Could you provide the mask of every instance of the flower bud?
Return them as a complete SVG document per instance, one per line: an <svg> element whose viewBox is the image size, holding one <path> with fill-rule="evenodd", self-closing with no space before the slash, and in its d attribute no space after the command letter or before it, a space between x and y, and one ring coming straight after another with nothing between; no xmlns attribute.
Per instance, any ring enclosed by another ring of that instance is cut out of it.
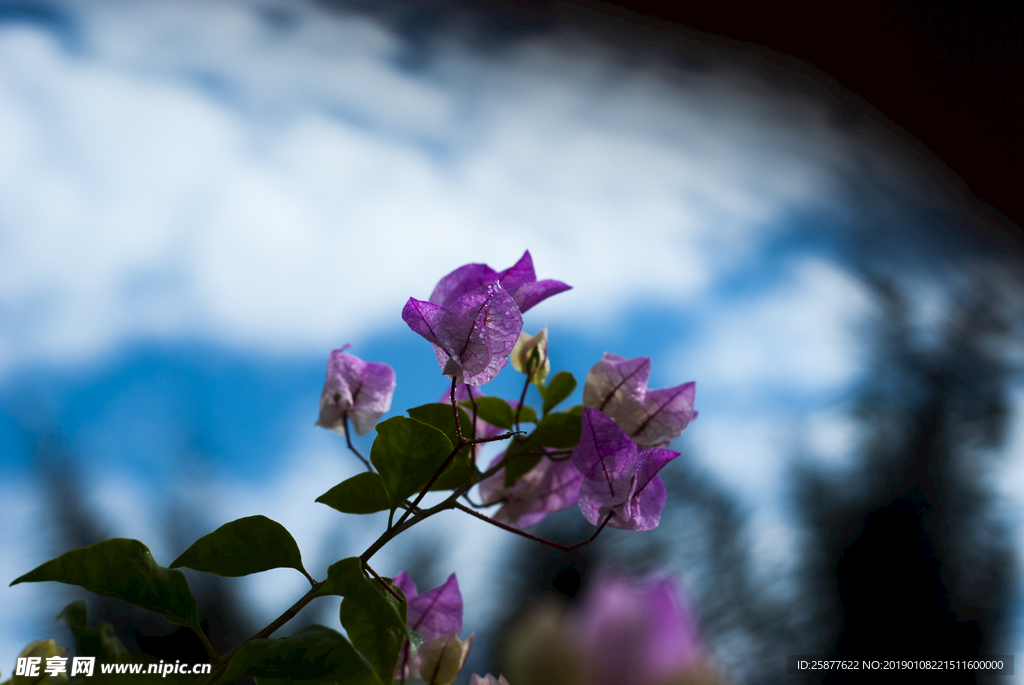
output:
<svg viewBox="0 0 1024 685"><path fill-rule="evenodd" d="M450 633L434 640L422 646L418 654L419 666L419 675L422 680L433 685L452 685L466 661L475 636L471 635L466 641L459 640L458 635L454 633Z"/></svg>
<svg viewBox="0 0 1024 685"><path fill-rule="evenodd" d="M47 659L54 657L63 657L69 652L68 648L58 645L54 638L35 641L30 644L19 654L18 659L27 659L32 660L24 672L19 673L17 669L11 681L12 685L56 685L68 682L68 676L66 671L51 675L46 674Z"/></svg>
<svg viewBox="0 0 1024 685"><path fill-rule="evenodd" d="M547 338L547 328L540 331L536 336L530 336L522 331L510 355L510 360L513 368L529 376L531 382L537 385L542 385L547 378L550 368L550 364L547 354L548 343Z"/></svg>

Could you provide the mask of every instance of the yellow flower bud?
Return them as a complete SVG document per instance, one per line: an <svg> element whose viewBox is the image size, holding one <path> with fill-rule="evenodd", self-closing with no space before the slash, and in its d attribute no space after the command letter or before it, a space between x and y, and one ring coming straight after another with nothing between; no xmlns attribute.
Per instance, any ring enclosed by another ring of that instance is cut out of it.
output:
<svg viewBox="0 0 1024 685"><path fill-rule="evenodd" d="M542 385L546 379L550 369L550 364L547 354L548 343L547 338L547 328L540 331L536 336L531 336L522 331L510 355L510 360L513 368L529 376L531 382L537 385Z"/></svg>

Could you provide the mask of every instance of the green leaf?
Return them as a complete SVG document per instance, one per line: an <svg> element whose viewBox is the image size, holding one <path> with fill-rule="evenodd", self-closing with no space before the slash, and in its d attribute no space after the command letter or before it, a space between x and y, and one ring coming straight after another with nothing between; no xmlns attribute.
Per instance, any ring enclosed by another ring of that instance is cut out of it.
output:
<svg viewBox="0 0 1024 685"><path fill-rule="evenodd" d="M415 651L422 639L407 627L407 604L401 590L389 582L393 595L376 580L368 578L364 575L360 558L351 557L333 564L328 571L328 577L319 594L338 594L344 597L340 610L341 622L353 644L371 665L380 678L386 682L394 672L404 642L407 638Z"/></svg>
<svg viewBox="0 0 1024 685"><path fill-rule="evenodd" d="M454 414L450 404L433 403L409 409L408 414L414 419L439 429L448 437L453 446L459 441L455 428ZM477 471L472 460L470 447L466 447L454 458L452 463L432 486L431 491L450 490L469 485ZM461 407L457 407L462 435L468 438L475 434L470 414Z"/></svg>
<svg viewBox="0 0 1024 685"><path fill-rule="evenodd" d="M265 683L264 678L283 679L287 682L306 681L343 683L347 685L384 685L372 669L349 642L337 632L329 628L316 624L305 627L291 637L255 639L245 643L231 659L223 675L215 682L227 683L247 675L255 676Z"/></svg>
<svg viewBox="0 0 1024 685"><path fill-rule="evenodd" d="M537 414L533 408L525 404L521 406L519 418L520 423L537 423Z"/></svg>
<svg viewBox="0 0 1024 685"><path fill-rule="evenodd" d="M580 405L576 405L565 411L564 413L573 415L577 416L581 416L584 409L584 407L581 403Z"/></svg>
<svg viewBox="0 0 1024 685"><path fill-rule="evenodd" d="M431 477L441 466L452 451L452 443L441 430L416 420L398 416L377 424L377 436L371 448L371 461L380 473L392 510L401 505L405 499L421 490Z"/></svg>
<svg viewBox="0 0 1024 685"><path fill-rule="evenodd" d="M577 386L577 381L571 373L566 371L560 371L544 387L538 386L541 394L544 399L543 410L543 415L547 416L553 408L570 396Z"/></svg>
<svg viewBox="0 0 1024 685"><path fill-rule="evenodd" d="M136 539L116 538L73 550L40 566L12 582L11 586L24 582L56 581L79 586L95 593L116 598L162 615L171 622L187 626L199 633L197 603L182 572L161 567L156 563L147 547Z"/></svg>
<svg viewBox="0 0 1024 685"><path fill-rule="evenodd" d="M227 577L239 577L276 568L293 568L308 576L302 564L299 548L290 533L280 524L262 515L257 515L232 521L196 541L171 564L170 568L186 567L195 570Z"/></svg>
<svg viewBox="0 0 1024 685"><path fill-rule="evenodd" d="M529 438L525 439L517 437L506 451L505 457L504 476L505 487L511 487L520 477L534 468L543 456L544 450L539 444Z"/></svg>
<svg viewBox="0 0 1024 685"><path fill-rule="evenodd" d="M87 615L87 606L85 601L80 600L68 604L58 617L58 620L63 620L69 627L76 640L76 652L78 656L92 656L102 663L127 663L131 661L131 656L121 640L116 636L113 626L109 622L99 621L99 628L90 628L86 627Z"/></svg>
<svg viewBox="0 0 1024 685"><path fill-rule="evenodd" d="M455 428L454 413L450 404L440 403L432 403L406 410L410 417L416 420L436 428L444 432L453 446L459 442ZM462 434L466 439L474 436L472 420L469 414L458 406L459 421Z"/></svg>
<svg viewBox="0 0 1024 685"><path fill-rule="evenodd" d="M363 472L344 481L316 499L316 502L323 503L343 513L356 514L368 514L390 509L391 504L382 480L379 474L372 472Z"/></svg>
<svg viewBox="0 0 1024 685"><path fill-rule="evenodd" d="M581 416L568 412L558 412L549 414L542 419L530 436L531 440L545 446L560 449L574 448L579 441L581 433Z"/></svg>
<svg viewBox="0 0 1024 685"><path fill-rule="evenodd" d="M484 421L507 430L512 428L514 420L514 413L510 405L504 400L500 398L484 396L475 399L477 407L477 416ZM460 403L465 407L471 407L470 403L468 401Z"/></svg>

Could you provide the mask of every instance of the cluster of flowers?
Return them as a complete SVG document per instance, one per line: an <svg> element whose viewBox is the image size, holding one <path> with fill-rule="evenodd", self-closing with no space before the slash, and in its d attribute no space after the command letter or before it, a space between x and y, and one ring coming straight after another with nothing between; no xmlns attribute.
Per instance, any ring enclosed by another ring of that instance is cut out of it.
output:
<svg viewBox="0 0 1024 685"><path fill-rule="evenodd" d="M582 435L572 451L543 447L544 459L509 484L504 467L478 484L483 505L502 504L493 519L522 530L536 524L548 514L577 505L590 524L640 531L657 527L668 495L658 471L680 453L664 448L698 416L694 408L695 384L691 382L668 388L648 389L651 358L627 359L608 352L588 373L583 392L583 406L578 408ZM478 387L494 379L508 361L541 389L549 373L546 329L534 336L524 333L522 314L547 298L571 288L558 280L537 280L528 250L514 266L499 272L484 264L468 264L443 277L426 301L409 298L401 315L410 328L432 344L440 369L456 383L455 401L484 397ZM404 571L394 579L409 601L409 625L428 641L414 659L401 659L395 678L421 677L428 682L447 682L438 671L456 674L464 662L473 638L460 641L462 603L454 573L446 584L420 596ZM357 434L366 434L390 407L395 385L395 371L387 364L366 362L346 352L347 346L332 351L320 403L318 425L345 434L350 419ZM476 438L498 436L504 429L476 419ZM504 463L505 451L493 458L489 470ZM499 683L489 675L482 679L475 675L473 683ZM517 411L519 402L507 403Z"/></svg>

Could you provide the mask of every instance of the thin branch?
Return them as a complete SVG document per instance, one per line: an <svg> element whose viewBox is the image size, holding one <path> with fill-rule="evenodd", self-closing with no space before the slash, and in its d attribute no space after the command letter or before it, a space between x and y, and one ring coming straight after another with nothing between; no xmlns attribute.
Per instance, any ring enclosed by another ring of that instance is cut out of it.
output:
<svg viewBox="0 0 1024 685"><path fill-rule="evenodd" d="M462 434L459 418L457 404L455 396L457 382L455 377L453 375L450 393L451 403L453 410L454 419L457 437L460 444L462 443L465 438Z"/></svg>
<svg viewBox="0 0 1024 685"><path fill-rule="evenodd" d="M527 373L526 378L516 410L514 418L514 423L517 433L519 430L519 421L522 408L525 402L525 398L530 382L530 373Z"/></svg>
<svg viewBox="0 0 1024 685"><path fill-rule="evenodd" d="M394 592L394 591L382 577L364 561L362 566L371 573L384 587L401 605L402 601L402 598Z"/></svg>
<svg viewBox="0 0 1024 685"><path fill-rule="evenodd" d="M609 513L598 527L590 538L572 545L564 545L539 537L496 520L456 502L455 508L502 529L534 541L560 550L564 552L570 552L592 542L602 531L613 516L613 511Z"/></svg>
<svg viewBox="0 0 1024 685"><path fill-rule="evenodd" d="M343 424L347 445L350 451L352 451L362 462L369 472L373 472L373 468L368 460L362 456L360 452L355 448L351 440L351 438L347 413L343 417Z"/></svg>
<svg viewBox="0 0 1024 685"><path fill-rule="evenodd" d="M478 414L478 408L472 390L472 386L467 385L466 387L473 411L472 422L471 424L473 432L473 438L476 438L476 429ZM475 468L477 455L476 452L476 446L475 444L471 446L471 460Z"/></svg>

